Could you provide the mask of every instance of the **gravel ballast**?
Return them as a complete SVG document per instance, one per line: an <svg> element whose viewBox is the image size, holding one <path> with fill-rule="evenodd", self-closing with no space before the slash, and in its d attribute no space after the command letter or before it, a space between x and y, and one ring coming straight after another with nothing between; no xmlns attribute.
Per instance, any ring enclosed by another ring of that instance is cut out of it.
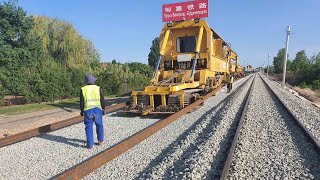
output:
<svg viewBox="0 0 320 180"><path fill-rule="evenodd" d="M159 120L156 116L136 117L121 116L118 112L104 116L105 134L106 142L100 146L96 146L92 149L87 149L82 146L86 144L85 139L84 123L80 123L49 133L38 136L6 147L0 148L0 160L1 164L0 173L0 179L48 179L76 165L119 142L124 139ZM161 148L163 149L178 137L180 133L187 129L201 116L218 104L229 95L224 87L218 96L212 97L200 108L187 115L179 120L179 124L174 126L176 129L168 129L154 139L144 141L141 147L134 148L128 153L123 154L120 158L116 159L110 163L112 165L106 165L101 169L105 175L101 176L98 175L93 178L100 179L112 178L117 179L126 179L129 177L136 177L128 174L137 173L145 169L150 161L157 156L153 152L161 153ZM234 89L244 82L249 77L246 77L234 83ZM138 152L139 155L131 155L131 153ZM127 168L127 171L122 171L123 168ZM103 170L106 166L107 172ZM158 142L153 141L156 139ZM143 147L148 149L140 148Z"/></svg>
<svg viewBox="0 0 320 180"><path fill-rule="evenodd" d="M296 124L292 118L280 104L276 98L268 92L266 87L258 75L254 83L252 96L250 98L248 108L233 159L231 166L229 177L231 179L320 179L320 153L315 149L313 145Z"/></svg>
<svg viewBox="0 0 320 180"><path fill-rule="evenodd" d="M283 100L288 107L295 115L299 120L311 133L320 143L320 109L311 104L309 101L301 99L291 93L288 88L284 88L278 83L274 81L269 80L263 76L266 81L280 98Z"/></svg>
<svg viewBox="0 0 320 180"><path fill-rule="evenodd" d="M85 132L83 123L76 124L56 131L38 136L25 141L1 148L0 149L0 160L1 164L0 173L0 179L48 179L81 162L117 143L131 135L159 120L158 118L152 117L148 118L134 117L123 117L116 113L112 113L104 117L105 136L106 142L102 145L96 146L92 149L87 149L82 146L86 144Z"/></svg>
<svg viewBox="0 0 320 180"><path fill-rule="evenodd" d="M239 109L244 105L243 100L249 88L250 81L246 85L242 86L236 94L232 94L226 99L229 94L225 93L225 89L216 96L209 98L202 107L190 113L185 115L155 134L112 161L85 177L85 179L157 179L162 178L173 179L206 178L210 179L218 175L226 157L226 151L229 145L229 140L233 135L230 131L234 132L234 129L240 116ZM245 82L249 77L246 77L234 84L234 89Z"/></svg>

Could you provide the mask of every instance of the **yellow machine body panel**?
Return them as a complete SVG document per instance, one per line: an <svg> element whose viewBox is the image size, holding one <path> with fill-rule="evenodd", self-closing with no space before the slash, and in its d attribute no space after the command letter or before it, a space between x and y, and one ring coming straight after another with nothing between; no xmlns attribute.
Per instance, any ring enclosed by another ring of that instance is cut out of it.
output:
<svg viewBox="0 0 320 180"><path fill-rule="evenodd" d="M231 64L231 70L230 68L231 73L236 73L236 65L235 64Z"/></svg>
<svg viewBox="0 0 320 180"><path fill-rule="evenodd" d="M243 67L242 66L238 66L236 69L237 74L238 73L242 73L243 71Z"/></svg>
<svg viewBox="0 0 320 180"><path fill-rule="evenodd" d="M189 21L173 22L169 24L165 24L160 35L160 56L157 68L155 72L154 77L150 86L145 87L144 91L132 91L134 107L142 105L143 114L156 110L157 106L165 107L172 104L175 97L177 101L181 108L189 104L188 96L195 96L195 93L212 90L226 80L227 75L236 71L236 66L230 66L232 59L237 60L237 55L230 47L214 30L210 28L205 20L200 20L196 21L190 20Z"/></svg>

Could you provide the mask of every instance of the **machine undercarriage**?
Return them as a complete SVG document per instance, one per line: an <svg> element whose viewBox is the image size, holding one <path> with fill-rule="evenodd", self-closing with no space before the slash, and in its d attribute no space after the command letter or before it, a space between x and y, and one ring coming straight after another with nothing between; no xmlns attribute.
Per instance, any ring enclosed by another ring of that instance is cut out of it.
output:
<svg viewBox="0 0 320 180"><path fill-rule="evenodd" d="M208 79L205 87L201 88L185 89L177 91L160 91L164 88L163 86L159 87L153 87L152 91L147 87L145 91L133 91L133 100L130 105L124 108L122 112L129 113L135 113L144 115L149 114L172 114L179 111L185 107L191 104L210 92L220 85L222 83L223 77L222 75L217 75L216 78ZM177 85L176 83L170 84L171 88L176 86L183 85L181 84ZM134 102L135 100L136 97L136 102Z"/></svg>

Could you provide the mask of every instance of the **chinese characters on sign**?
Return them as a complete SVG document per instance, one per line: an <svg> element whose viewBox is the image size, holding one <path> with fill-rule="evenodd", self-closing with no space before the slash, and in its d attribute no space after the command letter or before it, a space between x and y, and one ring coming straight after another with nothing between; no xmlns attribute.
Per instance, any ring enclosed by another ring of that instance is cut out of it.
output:
<svg viewBox="0 0 320 180"><path fill-rule="evenodd" d="M162 7L162 20L163 22L176 21L187 20L199 18L203 18L208 17L208 0L198 0L196 1L192 1L179 3L169 4L164 4Z"/></svg>

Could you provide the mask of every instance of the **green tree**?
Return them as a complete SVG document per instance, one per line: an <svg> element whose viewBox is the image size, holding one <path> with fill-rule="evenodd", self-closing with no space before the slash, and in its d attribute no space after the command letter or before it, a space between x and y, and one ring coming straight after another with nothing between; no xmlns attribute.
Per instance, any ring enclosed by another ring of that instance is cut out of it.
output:
<svg viewBox="0 0 320 180"><path fill-rule="evenodd" d="M302 76L306 74L308 71L310 66L308 57L307 56L305 50L300 50L302 51L297 52L295 59L292 62L291 69L294 74Z"/></svg>
<svg viewBox="0 0 320 180"><path fill-rule="evenodd" d="M117 64L117 62L114 58L111 63L112 64Z"/></svg>
<svg viewBox="0 0 320 180"><path fill-rule="evenodd" d="M281 73L283 72L283 68L285 53L285 49L283 48L284 49L280 49L278 52L277 56L275 57L274 58L273 63L274 69L274 73L277 74Z"/></svg>
<svg viewBox="0 0 320 180"><path fill-rule="evenodd" d="M0 40L4 45L8 45L12 47L22 47L26 45L27 41L27 35L28 35L33 24L33 22L32 18L27 16L25 11L20 7L17 6L17 1L16 1L11 0L0 5Z"/></svg>
<svg viewBox="0 0 320 180"><path fill-rule="evenodd" d="M156 68L157 63L160 55L159 48L160 48L159 46L160 42L159 41L159 37L155 38L152 42L151 48L150 49L150 53L148 55L148 65L152 67L152 68Z"/></svg>
<svg viewBox="0 0 320 180"><path fill-rule="evenodd" d="M129 92L133 90L140 89L144 87L150 83L150 77L145 74L141 73L138 69L140 68L138 68L135 70L131 70L129 65L127 64L122 64L116 63L118 64L109 64L105 70L104 70L98 75L97 82L103 89L106 93L104 94L121 94ZM142 68L144 66L148 66L138 63L128 63L131 64L136 64L134 65L140 64Z"/></svg>
<svg viewBox="0 0 320 180"><path fill-rule="evenodd" d="M129 67L132 72L136 72L144 75L149 78L151 78L153 71L150 67L150 66L147 65L139 62L132 62L130 63L126 63Z"/></svg>
<svg viewBox="0 0 320 180"><path fill-rule="evenodd" d="M32 17L28 15L21 7L17 6L17 1L9 1L0 4L0 98L7 94L14 95L22 95L26 96L28 102L52 101L58 99L78 96L80 87L83 85L83 79L85 72L92 70L97 70L100 66L99 61L100 57L92 42L80 35L70 23L56 19L39 16Z"/></svg>
<svg viewBox="0 0 320 180"><path fill-rule="evenodd" d="M29 76L22 76L23 70L27 67L32 67L36 66L40 62L44 55L39 42L36 37L32 36L31 31L30 31L33 26L33 19L25 14L27 13L21 8L17 6L17 1L8 1L0 5L0 42L1 46L0 51L0 62L1 66L0 69L1 75L0 79L2 87L7 94L11 94L16 95L20 94L25 89Z"/></svg>
<svg viewBox="0 0 320 180"><path fill-rule="evenodd" d="M320 64L320 53L319 53L316 55L311 56L310 61L312 64Z"/></svg>
<svg viewBox="0 0 320 180"><path fill-rule="evenodd" d="M72 24L58 19L55 19L42 16L33 16L35 24L32 31L34 35L38 37L41 41L43 50L51 57L56 61L64 65L76 67L85 66L89 68L91 65L95 66L100 59L100 56L98 52L95 48L91 41L85 38L76 30Z"/></svg>
<svg viewBox="0 0 320 180"><path fill-rule="evenodd" d="M101 68L100 60L100 56L98 52L91 41L85 38L76 30L72 24L62 20L50 18L42 16L27 16L27 14L21 7L17 6L17 1L9 1L0 4L0 98L7 94L16 95L22 95L26 96L28 102L35 102L52 101L63 98L77 97L79 94L80 87L84 85L84 74L89 72L98 77L98 82L108 94L116 94L123 93L143 87L147 85L152 74L152 69L147 65L135 62L126 64L122 64L114 60L112 64L108 65L106 69ZM160 43L153 42L156 46ZM158 51L160 48L153 48Z"/></svg>
<svg viewBox="0 0 320 180"><path fill-rule="evenodd" d="M320 53L317 53L319 54L313 56L310 58L310 62L311 64L309 69L306 75L306 80L308 80L307 82L311 84L313 88L318 89L320 89Z"/></svg>
<svg viewBox="0 0 320 180"><path fill-rule="evenodd" d="M109 64L106 69L102 72L101 73L97 79L97 83L102 87L107 94L117 94L119 93L119 89L122 84L125 83L129 76L128 71L129 73L129 68L124 66L120 64Z"/></svg>

